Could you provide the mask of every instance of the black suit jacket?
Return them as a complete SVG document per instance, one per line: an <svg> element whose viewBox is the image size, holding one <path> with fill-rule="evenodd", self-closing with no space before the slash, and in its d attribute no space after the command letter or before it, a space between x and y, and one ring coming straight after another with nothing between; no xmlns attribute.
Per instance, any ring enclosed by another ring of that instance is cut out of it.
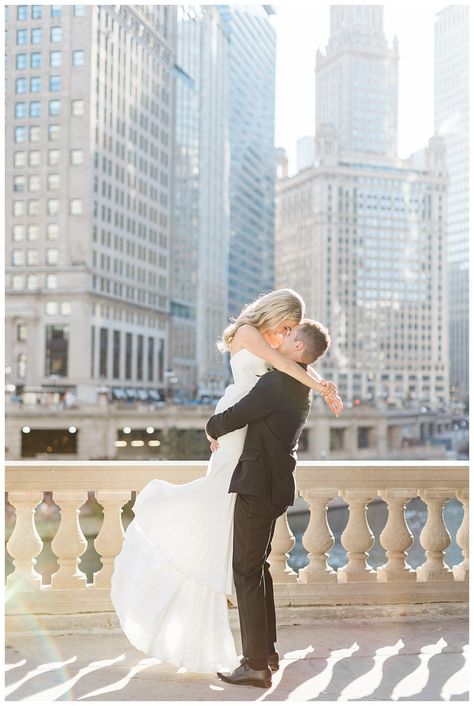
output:
<svg viewBox="0 0 474 706"><path fill-rule="evenodd" d="M294 470L296 463L296 452L298 440L308 416L311 404L311 390L293 378L276 370L264 374L248 394L233 406L209 419L206 426L207 433L214 439L249 424L243 451L232 477L229 492L241 493L257 496L280 506L294 505L295 495Z"/></svg>

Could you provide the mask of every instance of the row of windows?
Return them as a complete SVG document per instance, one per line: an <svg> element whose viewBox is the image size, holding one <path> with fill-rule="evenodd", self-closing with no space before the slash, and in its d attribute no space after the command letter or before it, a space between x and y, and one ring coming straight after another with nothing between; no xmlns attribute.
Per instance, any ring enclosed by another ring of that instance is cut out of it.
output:
<svg viewBox="0 0 474 706"><path fill-rule="evenodd" d="M42 281L42 278L35 274L28 275L16 274L11 277L11 285L13 290L23 290L25 289L30 291L38 289ZM47 274L44 281L46 289L57 289L58 285L58 280L57 275Z"/></svg>
<svg viewBox="0 0 474 706"><path fill-rule="evenodd" d="M22 200L13 200L13 217L21 217L26 215L35 217L36 216L40 216L40 205L41 201L37 199L31 199L26 202ZM46 200L46 215L50 216L54 216L58 214L60 210L60 200L55 198L50 198ZM69 199L69 215L81 215L83 212L83 204L82 199L77 198Z"/></svg>
<svg viewBox="0 0 474 706"><path fill-rule="evenodd" d="M26 249L28 250L13 249L11 256L11 264L14 266L34 266L39 264L39 251L36 249ZM59 250L55 248L48 248L45 252L45 264L47 265L54 266L59 264Z"/></svg>
<svg viewBox="0 0 474 706"><path fill-rule="evenodd" d="M43 19L43 5L18 5L16 16L18 21L26 21L28 18L28 11L31 7L31 19ZM62 5L51 5L49 6L45 6L50 8L50 17L62 17ZM77 17L81 17L85 15L85 5L73 5L73 16Z"/></svg>
<svg viewBox="0 0 474 706"><path fill-rule="evenodd" d="M61 108L61 101L58 99L53 99L48 102L48 112L49 116L55 117L59 116ZM21 126L14 129L14 142L20 142L26 140L26 130L25 126ZM39 101L36 101L37 107L34 109L37 110L39 116L41 109ZM22 138L22 134L24 137Z"/></svg>
<svg viewBox="0 0 474 706"><path fill-rule="evenodd" d="M37 224L29 224L26 226L23 224L15 224L12 228L12 240L15 242L20 242L25 240L25 234L28 241L34 241L38 240L40 233L40 226ZM45 234L47 240L57 240L59 233L59 227L57 223L47 223Z"/></svg>
<svg viewBox="0 0 474 706"><path fill-rule="evenodd" d="M49 67L58 68L62 66L62 52L59 50L49 51ZM42 68L43 63L42 54L41 52L30 52L30 68ZM16 68L20 70L28 68L28 54L24 53L16 53Z"/></svg>
<svg viewBox="0 0 474 706"><path fill-rule="evenodd" d="M20 193L26 191L35 192L40 190L41 184L41 179L39 175L34 174L27 177L23 175L18 175L13 178L13 192ZM60 174L52 173L47 175L47 190L55 190L59 189L60 183ZM83 150L72 150L70 154L70 164L73 166L80 166L83 162Z"/></svg>
<svg viewBox="0 0 474 706"><path fill-rule="evenodd" d="M25 167L28 157L28 166L33 167L39 167L41 163L41 154L40 150L31 150L28 152L13 152L13 167ZM81 164L84 159L84 153L82 149L74 149L70 151L70 163L75 166ZM56 166L60 163L61 153L59 149L48 150L48 165L51 167Z"/></svg>
<svg viewBox="0 0 474 706"><path fill-rule="evenodd" d="M40 44L43 40L43 29L39 27L30 29L30 44ZM62 26L52 26L50 29L50 42L62 42ZM22 46L28 43L28 29L21 29L16 31L16 44Z"/></svg>
<svg viewBox="0 0 474 706"><path fill-rule="evenodd" d="M23 94L27 92L28 81L26 77L18 77L15 81L15 93L19 94ZM85 62L85 54L84 50L76 50L72 52L72 62L73 66L83 66ZM30 77L29 88L30 92L35 93L41 92L41 78L37 76ZM61 76L49 76L49 90L52 91L60 90L61 86Z"/></svg>
<svg viewBox="0 0 474 706"><path fill-rule="evenodd" d="M39 142L41 138L41 131L39 125L30 125L27 129L26 125L20 125L13 129L13 139L17 144L21 142L26 142L28 137L28 142ZM55 141L59 140L61 133L61 125L48 125L48 140Z"/></svg>
<svg viewBox="0 0 474 706"><path fill-rule="evenodd" d="M41 101L30 101L27 111L27 105L25 101L20 101L15 104L15 118L19 119L26 118L27 114L31 118L41 118ZM48 115L55 117L61 112L61 100L50 100L48 104Z"/></svg>

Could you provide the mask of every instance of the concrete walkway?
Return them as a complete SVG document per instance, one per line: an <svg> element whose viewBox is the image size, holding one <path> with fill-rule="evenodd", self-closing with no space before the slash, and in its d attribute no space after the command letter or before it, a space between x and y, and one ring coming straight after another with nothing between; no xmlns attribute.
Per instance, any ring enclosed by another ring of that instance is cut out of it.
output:
<svg viewBox="0 0 474 706"><path fill-rule="evenodd" d="M280 671L274 675L272 686L268 691L252 687L236 687L223 683L214 675L183 673L147 657L133 648L119 630L73 634L12 634L7 636L6 667L6 699L38 701L263 701L428 700L468 700L467 642L468 638L467 616L415 616L417 617L320 619L309 624L280 628L278 647L283 658Z"/></svg>

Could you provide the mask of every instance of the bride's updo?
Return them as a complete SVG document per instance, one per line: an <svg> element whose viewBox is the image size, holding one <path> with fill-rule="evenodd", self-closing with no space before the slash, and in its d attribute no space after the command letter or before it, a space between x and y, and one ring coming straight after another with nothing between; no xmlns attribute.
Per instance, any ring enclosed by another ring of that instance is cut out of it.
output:
<svg viewBox="0 0 474 706"><path fill-rule="evenodd" d="M305 306L302 297L296 292L289 288L284 288L261 295L254 301L244 307L238 317L231 322L225 329L222 337L217 343L219 350L223 352L230 350L230 346L237 329L244 324L250 324L263 332L277 328L285 320L291 320L299 324L305 314Z"/></svg>

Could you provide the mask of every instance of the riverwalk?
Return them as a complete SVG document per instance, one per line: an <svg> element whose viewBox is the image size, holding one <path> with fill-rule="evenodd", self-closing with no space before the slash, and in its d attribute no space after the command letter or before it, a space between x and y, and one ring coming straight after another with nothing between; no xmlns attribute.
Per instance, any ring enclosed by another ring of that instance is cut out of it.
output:
<svg viewBox="0 0 474 706"><path fill-rule="evenodd" d="M6 700L65 701L312 701L386 700L415 701L469 700L467 654L468 630L467 609L458 605L454 611L435 605L425 614L389 617L389 613L372 617L354 612L357 617L338 616L322 617L299 610L300 618L284 619L279 631L280 671L274 674L272 687L267 690L247 686L235 687L222 682L213 674L178 673L176 669L148 657L132 647L119 629L101 630L61 630L51 633L9 634L6 656ZM233 628L238 643L238 627L234 617Z"/></svg>

